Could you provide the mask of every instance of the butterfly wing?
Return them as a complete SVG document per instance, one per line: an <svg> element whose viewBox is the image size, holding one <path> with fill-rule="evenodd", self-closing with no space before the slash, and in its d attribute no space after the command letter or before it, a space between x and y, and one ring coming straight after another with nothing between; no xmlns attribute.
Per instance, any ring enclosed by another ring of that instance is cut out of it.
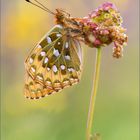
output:
<svg viewBox="0 0 140 140"><path fill-rule="evenodd" d="M64 29L61 25L57 25L48 33L43 38L35 47L30 53L25 62L26 75L25 80L25 91L24 93L26 98L34 99L38 99L41 97L43 97L51 94L57 92L66 87L68 87L79 82L81 73L82 58L82 54L80 45L78 41L70 36Z"/></svg>

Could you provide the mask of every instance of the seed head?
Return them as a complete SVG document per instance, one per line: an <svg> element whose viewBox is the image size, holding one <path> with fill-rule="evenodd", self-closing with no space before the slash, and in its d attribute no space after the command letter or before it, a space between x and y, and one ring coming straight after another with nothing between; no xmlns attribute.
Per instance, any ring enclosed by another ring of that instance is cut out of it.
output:
<svg viewBox="0 0 140 140"><path fill-rule="evenodd" d="M113 55L114 57L119 58L122 56L122 52L124 45L126 45L128 36L125 33L126 30L122 27L122 18L115 5L109 2L107 2L105 3L97 8L97 9L88 14L88 16L84 17L83 20L84 27L86 30L86 36L85 42L91 47L96 47L106 46L114 42ZM95 38L94 41L91 42L89 38L89 34L91 37L91 33L94 38Z"/></svg>

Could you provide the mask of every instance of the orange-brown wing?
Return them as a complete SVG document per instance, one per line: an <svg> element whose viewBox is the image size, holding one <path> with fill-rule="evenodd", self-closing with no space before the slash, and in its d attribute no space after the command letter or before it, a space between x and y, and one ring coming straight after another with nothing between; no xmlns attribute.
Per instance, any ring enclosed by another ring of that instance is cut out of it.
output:
<svg viewBox="0 0 140 140"><path fill-rule="evenodd" d="M77 83L79 82L81 71L81 66L82 62L81 49L79 42L66 34L62 27L58 25L56 25L48 34L43 37L43 38L38 44L30 53L26 60L25 61L26 74L25 81L25 91L24 93L26 98L34 99L38 99L41 97L43 97L59 91L64 88Z"/></svg>

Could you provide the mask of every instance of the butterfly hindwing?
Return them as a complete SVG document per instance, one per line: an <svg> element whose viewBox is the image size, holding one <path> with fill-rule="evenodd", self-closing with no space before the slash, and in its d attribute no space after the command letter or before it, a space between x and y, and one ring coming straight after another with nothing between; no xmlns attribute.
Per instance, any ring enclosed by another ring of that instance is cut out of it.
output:
<svg viewBox="0 0 140 140"><path fill-rule="evenodd" d="M58 25L57 25L48 33L43 38L31 52L25 61L26 72L25 85L25 96L28 98L33 99L37 99L51 94L71 85L78 83L79 79L80 79L82 59L81 56L81 48L79 42L75 39L67 35L68 33L64 30L62 26Z"/></svg>

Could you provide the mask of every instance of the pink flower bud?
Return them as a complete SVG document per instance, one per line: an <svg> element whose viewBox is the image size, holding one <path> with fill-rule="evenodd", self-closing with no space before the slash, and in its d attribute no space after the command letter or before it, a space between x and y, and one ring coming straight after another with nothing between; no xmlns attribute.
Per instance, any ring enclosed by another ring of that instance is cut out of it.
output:
<svg viewBox="0 0 140 140"><path fill-rule="evenodd" d="M99 39L95 39L94 44L96 46L98 46L102 44L100 40Z"/></svg>
<svg viewBox="0 0 140 140"><path fill-rule="evenodd" d="M102 31L103 36L104 35L108 35L109 33L110 32L106 29Z"/></svg>
<svg viewBox="0 0 140 140"><path fill-rule="evenodd" d="M117 9L116 7L113 3L107 2L102 5L103 10L108 11L110 9L118 10Z"/></svg>

